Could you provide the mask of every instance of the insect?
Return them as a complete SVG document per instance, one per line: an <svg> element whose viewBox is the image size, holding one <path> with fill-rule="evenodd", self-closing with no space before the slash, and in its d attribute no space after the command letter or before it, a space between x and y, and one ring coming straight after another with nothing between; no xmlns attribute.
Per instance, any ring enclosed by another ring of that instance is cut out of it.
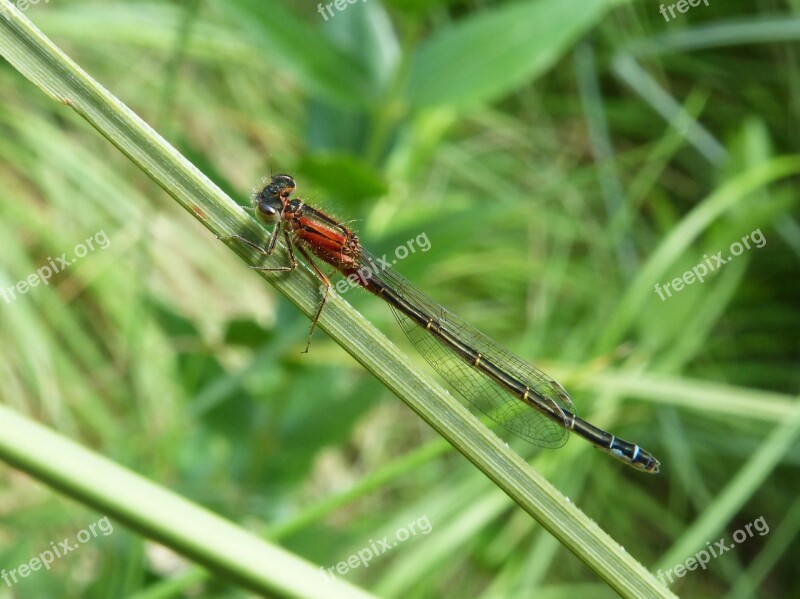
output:
<svg viewBox="0 0 800 599"><path fill-rule="evenodd" d="M229 237L246 243L266 256L271 256L281 235L288 251L289 264L281 267L255 267L259 271L277 272L294 270L298 264L295 251L302 256L322 283L322 298L313 319L308 339L309 343L330 292L331 282L315 262L314 257L332 266L363 288L387 302L410 341L438 373L471 404L514 434L538 446L556 448L564 445L571 431L635 469L650 473L659 473L660 462L649 452L593 425L577 416L571 398L561 385L543 372L503 347L434 301L362 247L357 235L342 223L298 198L290 198L297 185L290 175L278 174L254 197L255 213L261 221L275 226L265 248L241 236Z"/></svg>

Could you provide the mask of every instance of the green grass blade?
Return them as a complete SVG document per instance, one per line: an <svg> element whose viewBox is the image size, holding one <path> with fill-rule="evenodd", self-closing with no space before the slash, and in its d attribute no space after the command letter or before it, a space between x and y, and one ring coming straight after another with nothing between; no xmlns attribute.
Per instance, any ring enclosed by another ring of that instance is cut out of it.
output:
<svg viewBox="0 0 800 599"><path fill-rule="evenodd" d="M533 2L522 2L485 11L434 35L421 46L413 59L407 91L407 100L412 106L449 105L466 105L500 97L549 68L587 30L597 23L612 3L607 0L566 1L562 0L540 0Z"/></svg>

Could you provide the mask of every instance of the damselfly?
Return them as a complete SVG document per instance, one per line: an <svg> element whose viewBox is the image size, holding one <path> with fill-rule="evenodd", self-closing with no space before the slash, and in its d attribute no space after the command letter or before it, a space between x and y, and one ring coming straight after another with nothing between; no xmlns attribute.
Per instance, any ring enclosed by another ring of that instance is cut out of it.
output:
<svg viewBox="0 0 800 599"><path fill-rule="evenodd" d="M469 402L515 435L539 446L554 448L564 446L571 430L599 449L644 472L655 473L659 472L659 462L654 456L637 445L623 440L576 416L572 400L562 386L543 372L502 347L415 288L406 280L362 248L358 236L341 223L297 198L289 199L295 188L294 178L283 174L273 176L269 184L254 196L255 213L260 220L275 227L265 248L241 236L233 237L255 248L266 256L273 255L279 236L283 237L289 257L290 265L279 267L254 267L262 271L291 271L298 266L295 250L306 260L322 283L322 298L311 325L309 342L329 294L332 283L315 262L312 255L335 268L348 278L388 303L409 339L436 371Z"/></svg>

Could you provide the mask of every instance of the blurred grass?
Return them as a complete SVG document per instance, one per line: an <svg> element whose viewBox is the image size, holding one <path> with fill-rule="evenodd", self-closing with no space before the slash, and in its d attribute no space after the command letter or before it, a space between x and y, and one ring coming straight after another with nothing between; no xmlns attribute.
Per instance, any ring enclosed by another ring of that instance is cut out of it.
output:
<svg viewBox="0 0 800 599"><path fill-rule="evenodd" d="M313 6L253 2L97 3L62 0L29 7L27 15L243 205L263 174L286 171L298 177L301 195L355 224L369 249L380 255L424 231L432 241L431 252L406 258L399 270L446 306L563 381L583 415L656 453L665 469L656 480L630 472L575 439L557 453L518 446L548 478L643 563L668 567L763 515L772 528L670 586L680 596L742 595L750 580L760 597L796 595L793 478L799 452L792 436L773 441L794 412L798 390L798 256L796 177L771 179L745 191L740 182L785 162L798 146L797 45L793 31L762 24L795 21L789 8L760 13L743 1L699 7L666 24L654 5L641 2L589 11L574 55L569 35L552 57L525 55L505 73L469 57L429 80L418 73L432 47L460 42L484 15L502 23L510 5L357 3L325 22ZM0 309L0 395L5 403L229 518L258 529L304 521L280 539L286 548L327 567L422 515L429 515L433 533L413 538L345 578L383 596L418 597L610 596L610 591L457 455L432 452L413 469L401 468L375 486L357 486L433 439L433 434L323 335L316 336L310 355L300 356L308 321L210 237L71 112L45 99L4 62L0 108L0 287L7 288L102 229L113 243ZM120 528L0 595L108 597L152 589L186 565ZM99 518L8 469L0 473L0 565L13 567ZM664 303L651 291L759 227L768 243L737 258L702 285L692 285ZM346 296L398 342L405 342L381 303L354 291ZM730 203L687 237L691 217L717 194L738 188ZM303 517L353 485L364 490L329 513ZM236 588L213 578L196 588L205 596L242 596ZM413 95L418 83L440 99L435 107ZM737 501L707 525L735 484ZM768 470L753 469L753 459L775 449ZM658 276L646 269L666 246ZM475 88L449 87L449 76L471 82Z"/></svg>

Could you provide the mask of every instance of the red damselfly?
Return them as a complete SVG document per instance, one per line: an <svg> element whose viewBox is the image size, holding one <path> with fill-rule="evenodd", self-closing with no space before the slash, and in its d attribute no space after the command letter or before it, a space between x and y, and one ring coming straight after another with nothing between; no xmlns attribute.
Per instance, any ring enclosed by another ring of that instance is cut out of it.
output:
<svg viewBox="0 0 800 599"><path fill-rule="evenodd" d="M365 289L386 301L409 339L436 371L471 404L514 434L536 445L551 448L563 447L571 431L637 470L656 474L661 466L654 456L637 445L623 440L578 417L571 399L563 387L539 369L510 352L415 288L388 266L387 262L373 256L362 247L356 234L341 223L298 198L289 198L295 189L295 181L290 175L274 175L268 184L254 196L255 213L260 220L275 227L265 248L241 236L232 236L268 256L273 255L279 236L283 237L289 257L290 265L279 267L254 267L258 270L271 272L290 271L298 266L295 250L305 259L323 284L321 301L312 322L309 341L330 292L331 282L314 261L315 257L330 265Z"/></svg>

